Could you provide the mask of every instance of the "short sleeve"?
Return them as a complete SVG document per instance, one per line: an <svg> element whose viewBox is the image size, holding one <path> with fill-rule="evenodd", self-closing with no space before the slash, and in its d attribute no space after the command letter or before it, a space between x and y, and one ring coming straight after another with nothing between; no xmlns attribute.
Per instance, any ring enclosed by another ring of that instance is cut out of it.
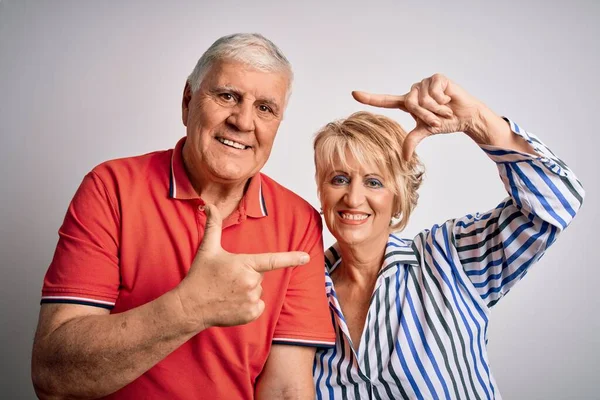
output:
<svg viewBox="0 0 600 400"><path fill-rule="evenodd" d="M114 194L110 193L105 184L96 172L93 171L86 175L71 202L59 232L59 239L53 259L45 276L41 303L63 303L80 304L112 309L118 296L119 284L119 239L120 223L119 212Z"/></svg>
<svg viewBox="0 0 600 400"><path fill-rule="evenodd" d="M322 238L322 226L320 217L316 210L312 209L310 219L304 236L298 250L304 251L310 254L310 262L306 265L295 267L288 286L283 306L274 333L273 344L286 344L315 347L331 347L335 345L335 334L332 323L325 289L324 256Z"/></svg>

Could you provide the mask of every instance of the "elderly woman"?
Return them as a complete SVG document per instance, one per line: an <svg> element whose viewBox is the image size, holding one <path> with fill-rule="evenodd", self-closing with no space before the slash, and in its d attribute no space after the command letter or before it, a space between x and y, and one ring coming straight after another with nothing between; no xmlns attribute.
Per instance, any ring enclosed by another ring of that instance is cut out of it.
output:
<svg viewBox="0 0 600 400"><path fill-rule="evenodd" d="M407 135L397 123L385 117L359 111L344 120L330 123L317 134L314 142L317 184L325 222L337 241L326 253L327 289L331 313L337 335L336 347L317 350L314 368L317 398L334 399L480 399L501 398L490 369L486 346L490 310L527 272L572 220L581 205L584 192L571 170L536 137L509 121L504 120L444 76L435 75L417 84L404 96L372 95L359 92L352 93L358 101L375 106L401 108L416 119L416 128ZM430 134L465 132L496 163L508 196L490 211L451 220L423 231L412 240L399 237L417 203L423 168L413 151L419 141Z"/></svg>

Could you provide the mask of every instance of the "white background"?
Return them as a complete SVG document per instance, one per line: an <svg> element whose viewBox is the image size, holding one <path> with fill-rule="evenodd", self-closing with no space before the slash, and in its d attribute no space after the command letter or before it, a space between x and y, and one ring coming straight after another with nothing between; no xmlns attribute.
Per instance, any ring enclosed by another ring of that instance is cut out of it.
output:
<svg viewBox="0 0 600 400"><path fill-rule="evenodd" d="M489 338L490 360L501 392L506 399L598 399L600 346L597 280L598 166L600 1L573 0L568 2L516 1L341 1L259 2L205 1L175 2L153 1L32 1L0 0L0 243L2 274L0 286L0 398L34 398L29 375L31 345L38 313L41 284L58 238L57 231L71 198L85 173L104 160L170 148L185 134L180 117L181 94L185 80L201 53L218 37L235 32L261 32L280 46L293 64L296 77L292 98L265 172L318 207L313 176L311 137L326 122L366 107L354 102L349 91L356 89L402 94L416 81L440 71L483 100L499 114L506 115L537 135L571 166L585 186L588 195L580 215L520 284L493 309ZM494 207L505 195L493 163L462 134L429 139L417 148L428 169L420 204L404 234L409 237L434 223ZM395 110L381 110L411 130L412 119ZM333 243L330 234L325 234L325 245Z"/></svg>

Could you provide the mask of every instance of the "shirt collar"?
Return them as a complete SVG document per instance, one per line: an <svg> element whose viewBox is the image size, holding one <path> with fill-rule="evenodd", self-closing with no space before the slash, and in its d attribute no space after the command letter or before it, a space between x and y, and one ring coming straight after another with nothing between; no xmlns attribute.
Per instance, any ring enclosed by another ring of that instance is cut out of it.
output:
<svg viewBox="0 0 600 400"><path fill-rule="evenodd" d="M186 138L184 136L176 145L172 153L169 180L169 197L173 199L187 200L196 199L201 199L195 190L186 172L183 160L182 151ZM268 216L267 202L263 190L262 174L258 173L250 179L248 186L240 204L240 208L244 211L247 216L258 218Z"/></svg>
<svg viewBox="0 0 600 400"><path fill-rule="evenodd" d="M384 261L378 274L378 278L384 278L394 273L399 266L404 265L419 266L417 255L413 246L413 241L401 238L392 233L389 236L385 251ZM328 294L332 288L332 283L330 275L339 265L342 261L338 243L333 244L325 253L326 286Z"/></svg>

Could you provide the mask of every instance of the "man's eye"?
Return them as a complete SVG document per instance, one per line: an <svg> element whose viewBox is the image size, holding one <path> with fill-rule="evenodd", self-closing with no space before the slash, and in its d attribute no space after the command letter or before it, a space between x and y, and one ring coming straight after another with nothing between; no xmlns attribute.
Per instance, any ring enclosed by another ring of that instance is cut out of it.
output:
<svg viewBox="0 0 600 400"><path fill-rule="evenodd" d="M336 175L331 179L331 183L334 185L344 185L349 183L349 179L346 177L342 175Z"/></svg>
<svg viewBox="0 0 600 400"><path fill-rule="evenodd" d="M266 113L273 113L272 109L269 107L265 105L260 105L259 108L260 111Z"/></svg>
<svg viewBox="0 0 600 400"><path fill-rule="evenodd" d="M234 100L234 96L232 94L228 93L222 93L218 96L222 99L229 102L230 101Z"/></svg>
<svg viewBox="0 0 600 400"><path fill-rule="evenodd" d="M383 185L379 180L372 178L371 179L367 179L365 183L367 187L372 188L382 188L383 186Z"/></svg>

